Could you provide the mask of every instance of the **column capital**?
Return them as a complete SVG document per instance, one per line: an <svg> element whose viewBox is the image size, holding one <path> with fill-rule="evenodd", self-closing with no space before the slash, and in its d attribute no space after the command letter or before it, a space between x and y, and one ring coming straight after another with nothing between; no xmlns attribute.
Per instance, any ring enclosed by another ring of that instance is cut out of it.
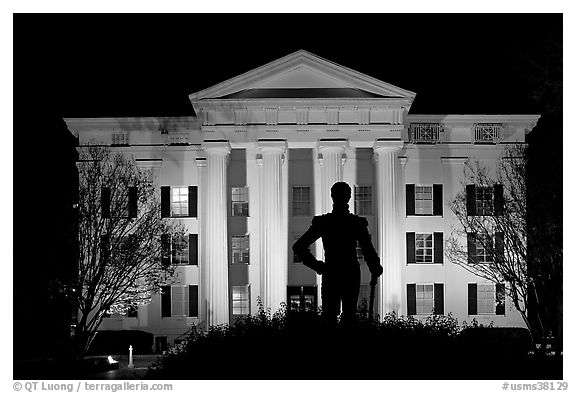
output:
<svg viewBox="0 0 576 393"><path fill-rule="evenodd" d="M404 141L397 139L377 139L374 143L373 148L374 152L379 153L396 153L401 150L404 146Z"/></svg>
<svg viewBox="0 0 576 393"><path fill-rule="evenodd" d="M204 157L199 157L195 159L196 166L199 168L203 168L206 167L206 158Z"/></svg>
<svg viewBox="0 0 576 393"><path fill-rule="evenodd" d="M318 150L321 152L326 152L331 151L336 152L340 152L344 153L345 149L349 147L349 141L346 139L338 139L332 140L326 139L322 139L318 141Z"/></svg>
<svg viewBox="0 0 576 393"><path fill-rule="evenodd" d="M202 148L206 153L226 155L230 154L231 148L229 142L226 140L205 140L202 144Z"/></svg>
<svg viewBox="0 0 576 393"><path fill-rule="evenodd" d="M258 140L257 145L259 154L285 154L287 148L287 144L286 140Z"/></svg>

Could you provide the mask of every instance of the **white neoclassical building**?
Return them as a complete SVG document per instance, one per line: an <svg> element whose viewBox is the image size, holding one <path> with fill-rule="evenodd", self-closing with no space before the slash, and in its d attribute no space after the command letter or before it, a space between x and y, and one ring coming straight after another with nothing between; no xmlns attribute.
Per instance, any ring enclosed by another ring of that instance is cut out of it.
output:
<svg viewBox="0 0 576 393"><path fill-rule="evenodd" d="M257 299L274 312L285 301L290 309L320 305L321 278L301 263L291 252L291 244L309 227L312 217L332 210L329 189L335 181L345 181L354 188L349 210L367 218L373 242L385 268L377 288L376 311L381 315L391 311L425 317L432 312L451 313L461 322L475 318L482 323L494 322L495 326L523 326L522 320L508 299L503 307L494 301L501 288L478 277L451 263L444 254L443 243L457 221L448 204L463 187L463 163L470 157L494 164L507 144L522 142L538 120L538 115L411 115L410 108L416 94L339 65L304 51L299 51L189 96L197 117L85 118L64 119L81 146L96 139L135 157L138 165L153 169L162 200L164 218L183 222L189 234L184 240L185 250L170 257L177 266L178 281L130 316L106 318L101 329L138 329L154 333L158 351L176 340L193 324L204 326L232 322L236 316L257 312ZM369 273L359 254L362 267L361 299L369 295ZM322 260L322 244L318 241L313 252ZM476 198L495 198L478 190ZM482 257L482 247L470 251Z"/></svg>

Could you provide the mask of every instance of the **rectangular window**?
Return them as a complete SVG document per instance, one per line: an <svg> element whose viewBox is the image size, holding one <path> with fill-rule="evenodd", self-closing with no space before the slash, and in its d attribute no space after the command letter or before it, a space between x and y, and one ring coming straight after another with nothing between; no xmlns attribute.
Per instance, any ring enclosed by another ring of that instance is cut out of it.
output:
<svg viewBox="0 0 576 393"><path fill-rule="evenodd" d="M189 265L189 235L184 236L173 236L172 239L171 249L172 265Z"/></svg>
<svg viewBox="0 0 576 393"><path fill-rule="evenodd" d="M355 213L358 215L364 216L368 215L372 215L372 186L355 186Z"/></svg>
<svg viewBox="0 0 576 393"><path fill-rule="evenodd" d="M232 216L249 216L249 208L248 187L233 187L231 196L232 206Z"/></svg>
<svg viewBox="0 0 576 393"><path fill-rule="evenodd" d="M184 217L188 216L188 187L171 187L171 209L173 217Z"/></svg>
<svg viewBox="0 0 576 393"><path fill-rule="evenodd" d="M129 144L128 135L128 133L113 133L112 136L112 145L117 146L125 146Z"/></svg>
<svg viewBox="0 0 576 393"><path fill-rule="evenodd" d="M188 286L171 286L171 316L188 316L189 308L189 293Z"/></svg>
<svg viewBox="0 0 576 393"><path fill-rule="evenodd" d="M315 311L317 306L316 297L316 287L312 286L288 286L287 289L287 294L289 309L289 311L295 312L302 311Z"/></svg>
<svg viewBox="0 0 576 393"><path fill-rule="evenodd" d="M249 235L242 236L232 236L232 264L249 264L250 260L250 246Z"/></svg>
<svg viewBox="0 0 576 393"><path fill-rule="evenodd" d="M432 314L434 307L434 284L416 284L416 314Z"/></svg>
<svg viewBox="0 0 576 393"><path fill-rule="evenodd" d="M495 284L491 283L486 284L477 284L477 314L495 314L496 297L496 293Z"/></svg>
<svg viewBox="0 0 576 393"><path fill-rule="evenodd" d="M292 186L292 212L293 216L310 216L310 186Z"/></svg>
<svg viewBox="0 0 576 393"><path fill-rule="evenodd" d="M492 238L486 235L476 234L475 238L476 248L476 263L486 263L493 262L492 250L493 250L492 242Z"/></svg>
<svg viewBox="0 0 576 393"><path fill-rule="evenodd" d="M232 311L233 315L250 315L250 296L249 285L244 286L232 286Z"/></svg>
<svg viewBox="0 0 576 393"><path fill-rule="evenodd" d="M433 186L415 186L415 215L433 215Z"/></svg>
<svg viewBox="0 0 576 393"><path fill-rule="evenodd" d="M433 243L433 234L427 234L417 233L416 236L415 247L415 251L416 263L433 263L433 250L434 252Z"/></svg>
<svg viewBox="0 0 576 393"><path fill-rule="evenodd" d="M480 216L488 216L493 214L493 187L480 187L476 186L476 214Z"/></svg>

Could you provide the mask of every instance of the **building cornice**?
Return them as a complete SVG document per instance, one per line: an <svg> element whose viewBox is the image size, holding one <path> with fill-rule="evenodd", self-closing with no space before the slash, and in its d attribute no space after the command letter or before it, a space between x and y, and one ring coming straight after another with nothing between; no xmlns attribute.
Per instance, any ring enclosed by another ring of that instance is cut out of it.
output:
<svg viewBox="0 0 576 393"><path fill-rule="evenodd" d="M175 130L182 131L200 128L200 120L194 116L183 116L181 117L114 117L92 118L64 118L69 130L74 136L78 137L81 132L90 131L90 132L99 131L111 132L116 131L152 131Z"/></svg>

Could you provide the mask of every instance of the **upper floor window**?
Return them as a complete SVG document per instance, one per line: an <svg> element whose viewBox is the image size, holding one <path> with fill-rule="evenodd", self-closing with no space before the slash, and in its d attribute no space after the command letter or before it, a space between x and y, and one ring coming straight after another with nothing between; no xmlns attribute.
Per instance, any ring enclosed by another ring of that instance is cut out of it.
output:
<svg viewBox="0 0 576 393"><path fill-rule="evenodd" d="M198 193L198 186L161 186L161 217L197 217Z"/></svg>
<svg viewBox="0 0 576 393"><path fill-rule="evenodd" d="M162 263L165 265L198 265L198 234L190 234L182 236L171 235L169 234L165 234L161 236L162 252Z"/></svg>
<svg viewBox="0 0 576 393"><path fill-rule="evenodd" d="M189 236L172 236L172 265L188 265L190 260L189 257L190 252L189 247Z"/></svg>
<svg viewBox="0 0 576 393"><path fill-rule="evenodd" d="M466 187L466 198L467 216L487 216L492 215L499 216L503 214L504 208L504 192L502 184L495 184L492 186L479 186L472 184L468 184Z"/></svg>
<svg viewBox="0 0 576 393"><path fill-rule="evenodd" d="M424 233L406 232L406 248L407 254L406 259L408 264L419 263L426 263L443 264L443 232Z"/></svg>
<svg viewBox="0 0 576 393"><path fill-rule="evenodd" d="M293 216L310 216L310 186L292 186L292 212Z"/></svg>
<svg viewBox="0 0 576 393"><path fill-rule="evenodd" d="M250 260L250 249L249 234L244 236L232 236L232 264L249 264Z"/></svg>
<svg viewBox="0 0 576 393"><path fill-rule="evenodd" d="M432 190L432 186L415 186L415 213L418 215L432 215L433 209L433 200L432 198L433 194Z"/></svg>
<svg viewBox="0 0 576 393"><path fill-rule="evenodd" d="M443 184L424 185L406 184L406 216L421 215L426 215L443 216Z"/></svg>
<svg viewBox="0 0 576 393"><path fill-rule="evenodd" d="M188 216L189 211L188 210L188 187L171 187L171 204L172 216L177 217L184 217Z"/></svg>
<svg viewBox="0 0 576 393"><path fill-rule="evenodd" d="M231 195L232 207L232 216L249 216L249 200L248 187L233 187Z"/></svg>
<svg viewBox="0 0 576 393"><path fill-rule="evenodd" d="M101 192L101 202L102 218L137 218L138 196L138 191L137 187L128 187L128 189L120 188L113 189L109 187L102 187Z"/></svg>
<svg viewBox="0 0 576 393"><path fill-rule="evenodd" d="M495 257L501 259L504 255L504 237L502 232L496 232L493 237L487 234L467 233L467 250L469 263L488 263L493 262Z"/></svg>
<svg viewBox="0 0 576 393"><path fill-rule="evenodd" d="M355 200L354 198L355 206L355 214L365 216L368 215L372 215L372 186L355 186Z"/></svg>
<svg viewBox="0 0 576 393"><path fill-rule="evenodd" d="M476 187L476 214L481 216L488 215L492 215L493 211L493 191L492 187Z"/></svg>

